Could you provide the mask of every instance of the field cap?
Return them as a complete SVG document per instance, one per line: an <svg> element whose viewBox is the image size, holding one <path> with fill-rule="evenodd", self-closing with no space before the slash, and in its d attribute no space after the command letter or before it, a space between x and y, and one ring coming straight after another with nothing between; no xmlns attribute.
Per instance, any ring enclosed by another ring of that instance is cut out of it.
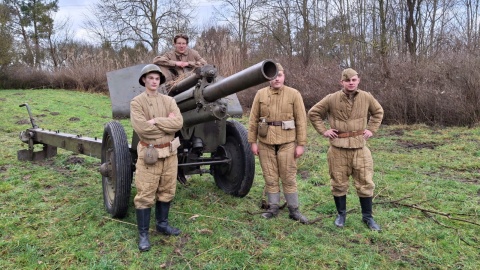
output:
<svg viewBox="0 0 480 270"><path fill-rule="evenodd" d="M352 77L356 75L358 75L358 74L355 70L351 68L347 68L342 71L342 75L341 79L342 81L347 80L348 80Z"/></svg>

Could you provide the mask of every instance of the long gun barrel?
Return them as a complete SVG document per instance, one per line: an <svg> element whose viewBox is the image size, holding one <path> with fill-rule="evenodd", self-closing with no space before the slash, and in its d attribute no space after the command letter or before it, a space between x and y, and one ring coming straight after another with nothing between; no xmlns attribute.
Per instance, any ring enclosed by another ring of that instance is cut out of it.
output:
<svg viewBox="0 0 480 270"><path fill-rule="evenodd" d="M181 111L184 112L198 108L201 104L201 100L205 102L213 102L217 100L259 84L269 81L275 78L278 72L275 62L271 60L265 60L256 64L233 75L210 84L205 84L204 87L201 86L194 89L190 89L175 96L174 97Z"/></svg>
<svg viewBox="0 0 480 270"><path fill-rule="evenodd" d="M171 86L168 92L169 97L170 96L174 96L182 92L195 86L201 77L200 69L197 69L194 73L182 80L178 82Z"/></svg>

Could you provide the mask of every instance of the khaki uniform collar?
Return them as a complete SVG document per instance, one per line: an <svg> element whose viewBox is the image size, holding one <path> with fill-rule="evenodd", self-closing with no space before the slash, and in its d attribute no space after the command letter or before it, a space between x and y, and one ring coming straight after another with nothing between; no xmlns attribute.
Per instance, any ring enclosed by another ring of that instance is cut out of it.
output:
<svg viewBox="0 0 480 270"><path fill-rule="evenodd" d="M145 92L148 97L157 97L159 93L157 92L159 91L155 91L155 93L151 93L150 91L146 90Z"/></svg>
<svg viewBox="0 0 480 270"><path fill-rule="evenodd" d="M184 53L180 53L175 51L175 53L176 55L181 57L182 56L188 56L188 51L189 53L188 47Z"/></svg>
<svg viewBox="0 0 480 270"><path fill-rule="evenodd" d="M270 94L278 94L283 90L285 86L280 87L279 89L275 89L270 86L269 89Z"/></svg>
<svg viewBox="0 0 480 270"><path fill-rule="evenodd" d="M354 98L358 93L358 89L356 89L353 93L349 94L345 92L347 91L344 89L342 89L342 91L343 95L347 98Z"/></svg>

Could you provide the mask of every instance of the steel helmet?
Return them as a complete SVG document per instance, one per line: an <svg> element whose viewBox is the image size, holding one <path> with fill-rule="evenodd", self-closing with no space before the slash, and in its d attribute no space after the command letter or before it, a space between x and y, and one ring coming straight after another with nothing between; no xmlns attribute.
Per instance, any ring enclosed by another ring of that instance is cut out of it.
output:
<svg viewBox="0 0 480 270"><path fill-rule="evenodd" d="M149 73L155 72L159 74L160 76L160 85L164 83L165 83L166 79L163 73L161 72L160 67L154 64L147 64L146 66L142 68L140 77L139 78L139 82L141 86L145 86L144 82L143 82L142 78Z"/></svg>

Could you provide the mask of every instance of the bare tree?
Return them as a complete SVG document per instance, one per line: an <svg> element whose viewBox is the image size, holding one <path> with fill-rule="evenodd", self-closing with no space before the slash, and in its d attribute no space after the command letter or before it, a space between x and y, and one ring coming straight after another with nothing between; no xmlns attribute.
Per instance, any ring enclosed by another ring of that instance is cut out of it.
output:
<svg viewBox="0 0 480 270"><path fill-rule="evenodd" d="M466 35L466 39L467 47L472 50L477 49L480 45L479 46L480 39L480 35L479 31L480 25L479 15L480 9L480 0L462 0L464 7L464 13L462 13L467 15L465 16L459 16L463 19L460 25L464 25L464 31Z"/></svg>
<svg viewBox="0 0 480 270"><path fill-rule="evenodd" d="M417 59L418 32L418 27L420 22L421 6L422 0L406 0L406 10L407 14L406 21L405 35L405 39L409 54L412 60L416 61Z"/></svg>
<svg viewBox="0 0 480 270"><path fill-rule="evenodd" d="M266 4L266 0L219 0L223 3L221 9L215 8L220 19L221 20L227 23L239 43L242 59L248 59L249 39L255 30L255 18L258 18L260 9L262 7Z"/></svg>
<svg viewBox="0 0 480 270"><path fill-rule="evenodd" d="M295 0L295 4L297 8L299 16L299 25L297 35L297 40L300 44L301 49L301 53L300 53L304 67L308 66L312 52L312 47L313 47L311 34L313 26L311 15L311 11L315 9L311 5L313 1L303 0Z"/></svg>
<svg viewBox="0 0 480 270"><path fill-rule="evenodd" d="M189 0L104 0L94 5L93 10L94 17L87 20L86 26L96 34L102 41L102 43L115 45L118 49L126 44L134 44L141 41L155 53L158 53L161 43L165 46L172 43L173 36L179 32L190 33L195 29L191 25L191 19L192 8Z"/></svg>
<svg viewBox="0 0 480 270"><path fill-rule="evenodd" d="M65 55L61 52L64 52L64 47L68 46L73 40L73 34L71 30L71 25L68 18L61 21L56 22L54 28L48 32L47 40L48 44L48 48L53 67L55 69L62 67L66 64L66 60Z"/></svg>
<svg viewBox="0 0 480 270"><path fill-rule="evenodd" d="M293 14L294 8L292 5L291 0L276 0L274 1L268 1L263 8L262 16L256 21L259 28L256 43L261 45L258 46L260 50L271 55L270 57L280 55L285 55L291 58L294 53L294 39L292 34L294 31L292 27L294 12Z"/></svg>
<svg viewBox="0 0 480 270"><path fill-rule="evenodd" d="M388 79L391 75L390 69L388 65L388 54L390 49L388 42L389 38L387 28L388 19L387 21L388 11L388 0L378 0L379 20L380 35L379 50L382 66L384 76Z"/></svg>

